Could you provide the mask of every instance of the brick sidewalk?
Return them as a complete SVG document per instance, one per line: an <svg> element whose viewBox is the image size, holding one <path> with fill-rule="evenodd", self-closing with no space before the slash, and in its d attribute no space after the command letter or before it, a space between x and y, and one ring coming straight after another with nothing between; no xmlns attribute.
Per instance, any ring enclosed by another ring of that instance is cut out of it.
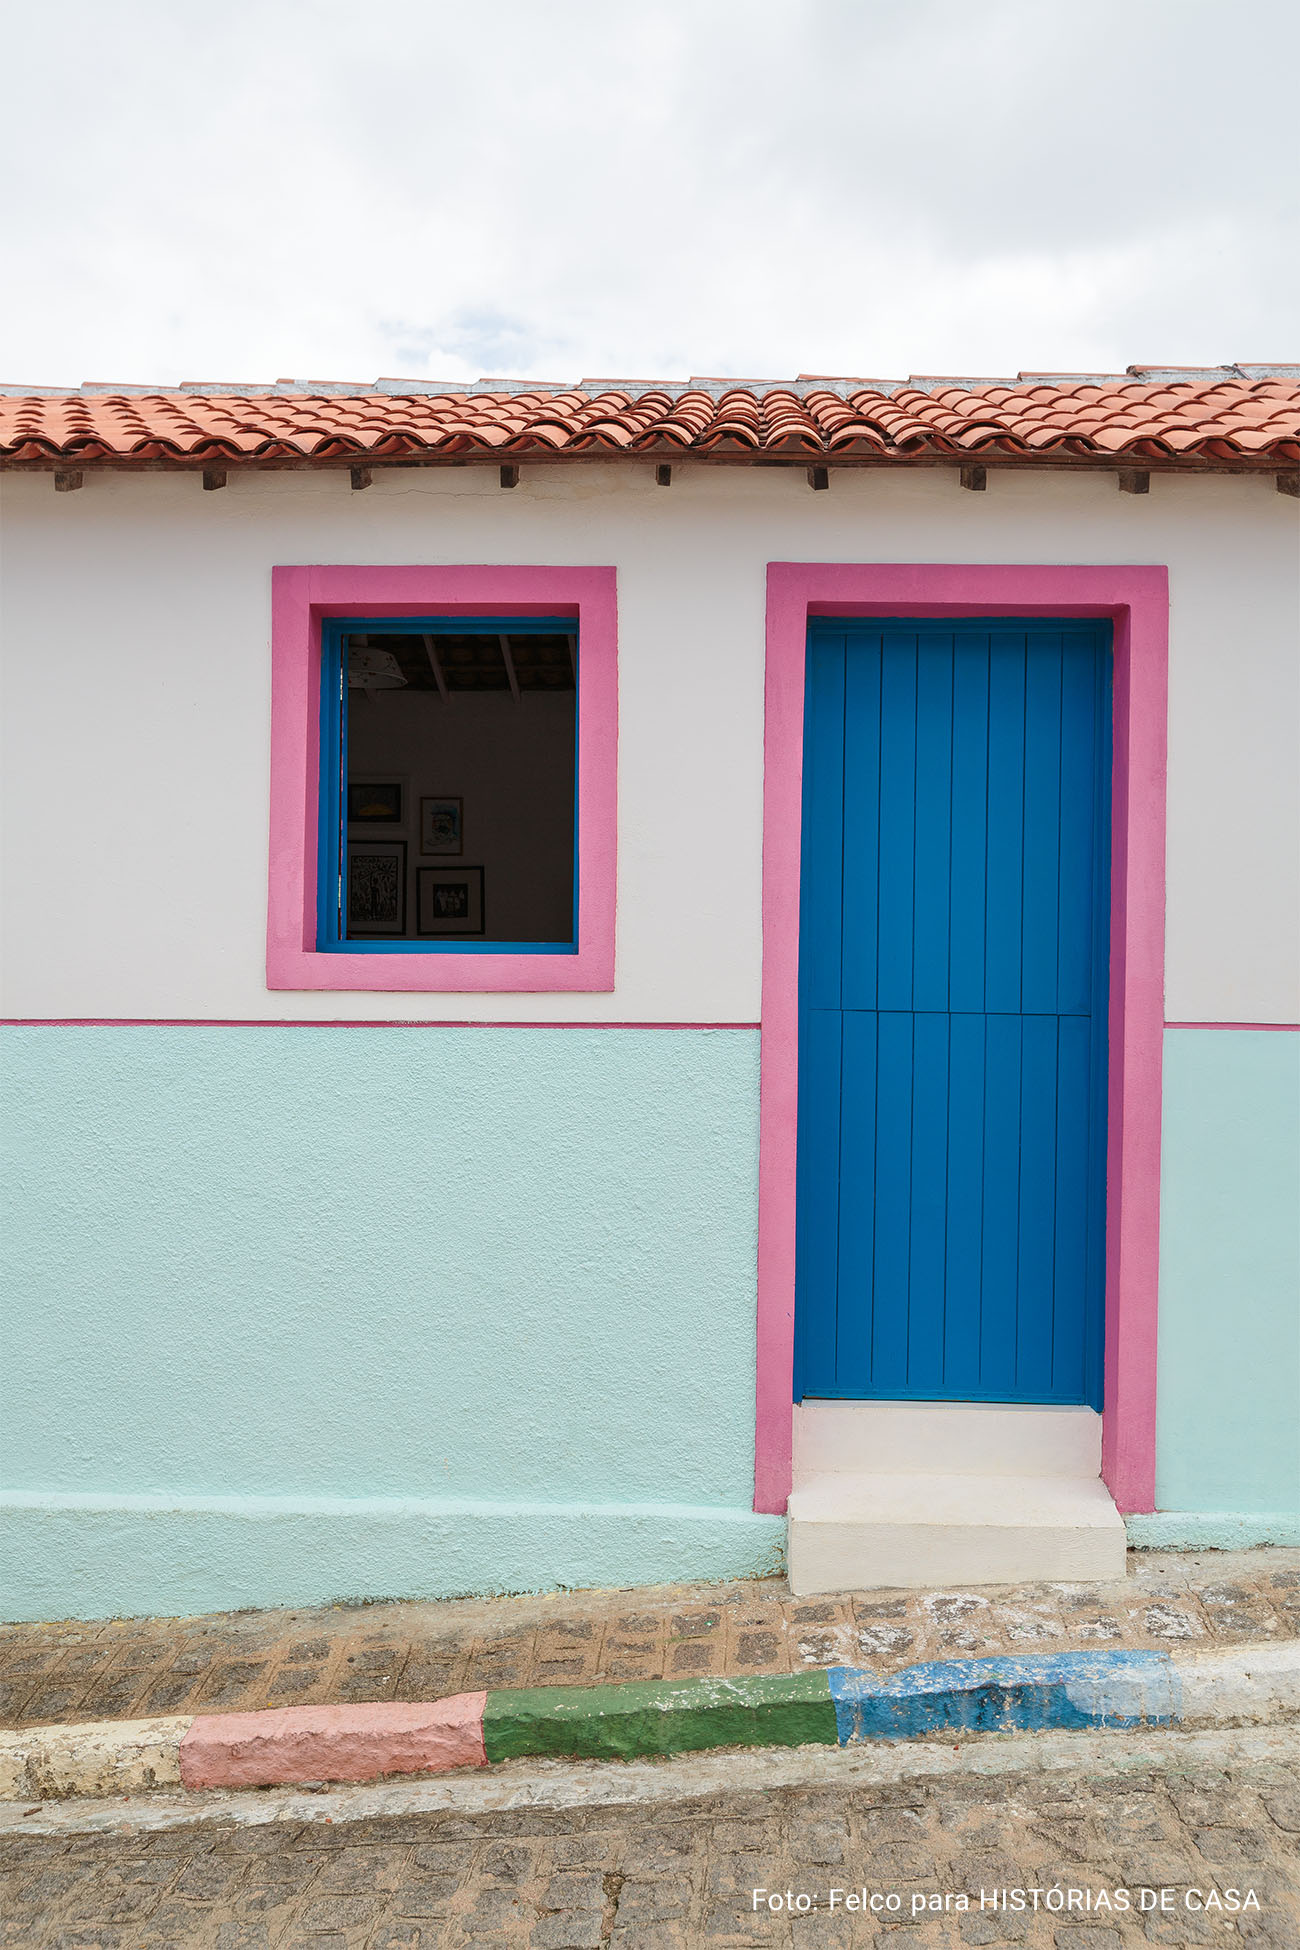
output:
<svg viewBox="0 0 1300 1950"><path fill-rule="evenodd" d="M349 1701L430 1699L464 1690L714 1674L741 1674L849 1664L889 1671L924 1659L1096 1645L1169 1649L1300 1636L1300 1549L1271 1548L1239 1553L1130 1552L1128 1579L1106 1586L1033 1585L925 1592L882 1591L795 1600L783 1580L431 1603L411 1602L220 1614L188 1618L0 1625L0 1722L11 1726Z"/></svg>

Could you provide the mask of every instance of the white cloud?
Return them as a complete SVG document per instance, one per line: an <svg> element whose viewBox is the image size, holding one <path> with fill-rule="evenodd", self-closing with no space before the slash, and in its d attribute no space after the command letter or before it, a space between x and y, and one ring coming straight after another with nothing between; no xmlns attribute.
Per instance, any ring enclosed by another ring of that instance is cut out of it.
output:
<svg viewBox="0 0 1300 1950"><path fill-rule="evenodd" d="M1291 92L1300 61L1300 13L1289 0L1239 0L1231 16L1204 0L671 0L620 10L589 0L482 0L472 9L442 0L230 0L218 11L157 0L51 0L10 20L1 227L0 377L31 381L321 378L629 375L980 372L1296 357L1300 314L1299 167Z"/></svg>

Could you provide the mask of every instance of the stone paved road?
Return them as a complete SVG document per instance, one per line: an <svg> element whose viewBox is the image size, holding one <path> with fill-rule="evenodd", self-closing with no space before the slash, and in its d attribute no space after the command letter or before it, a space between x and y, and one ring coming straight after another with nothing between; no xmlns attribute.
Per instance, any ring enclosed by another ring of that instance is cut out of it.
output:
<svg viewBox="0 0 1300 1950"><path fill-rule="evenodd" d="M1300 1549L1271 1548L1235 1553L1131 1552L1127 1579L1113 1585L1036 1585L924 1592L871 1592L795 1600L784 1580L511 1598L235 1613L180 1619L138 1619L0 1626L0 1724L27 1725L347 1701L431 1699L464 1690L728 1673L778 1672L847 1663L888 1671L923 1659L1100 1646L1181 1649L1300 1636Z"/></svg>
<svg viewBox="0 0 1300 1950"><path fill-rule="evenodd" d="M754 1950L931 1950L931 1946L1015 1946L1015 1950L1120 1950L1129 1945L1199 1946L1243 1940L1293 1950L1300 1944L1300 1782L1294 1765L1250 1757L1227 1766L1143 1764L1138 1773L962 1774L939 1780L735 1792L650 1805L390 1817L360 1821L191 1826L151 1833L7 1837L0 1841L2 1944L11 1950L432 1950L686 1950L754 1945ZM979 1909L979 1891L1030 1890L1131 1891L1130 1912ZM874 1914L830 1907L830 1891L869 1889L899 1908ZM753 1908L755 1887L820 1903L803 1915ZM973 1908L937 1914L912 1898L968 1895ZM1231 1890L1256 1892L1259 1909L1216 1908ZM1168 1891L1167 1907L1140 1911L1140 1889Z"/></svg>

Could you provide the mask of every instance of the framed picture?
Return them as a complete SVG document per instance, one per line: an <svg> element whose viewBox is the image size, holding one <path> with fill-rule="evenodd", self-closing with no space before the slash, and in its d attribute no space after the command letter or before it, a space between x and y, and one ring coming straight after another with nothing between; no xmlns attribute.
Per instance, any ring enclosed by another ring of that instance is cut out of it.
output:
<svg viewBox="0 0 1300 1950"><path fill-rule="evenodd" d="M350 842L348 847L347 908L347 934L354 938L401 936L406 932L406 867L407 845L404 841Z"/></svg>
<svg viewBox="0 0 1300 1950"><path fill-rule="evenodd" d="M481 866L417 868L417 933L426 937L445 937L483 935L485 928L484 871Z"/></svg>
<svg viewBox="0 0 1300 1950"><path fill-rule="evenodd" d="M424 855L461 855L463 848L463 799L459 797L422 797L420 801L420 852Z"/></svg>
<svg viewBox="0 0 1300 1950"><path fill-rule="evenodd" d="M360 780L349 778L347 789L347 817L349 825L401 825L404 817L404 784L400 779L375 780Z"/></svg>

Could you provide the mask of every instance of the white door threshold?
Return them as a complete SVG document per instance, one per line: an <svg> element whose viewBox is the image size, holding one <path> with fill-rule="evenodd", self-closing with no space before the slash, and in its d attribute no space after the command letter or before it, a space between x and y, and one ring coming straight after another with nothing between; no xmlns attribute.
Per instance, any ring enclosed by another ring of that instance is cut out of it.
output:
<svg viewBox="0 0 1300 1950"><path fill-rule="evenodd" d="M791 1495L788 1508L789 1581L796 1595L871 1588L917 1588L1055 1580L1077 1582L1122 1580L1125 1574L1126 1534L1123 1521L1103 1483L1095 1476L899 1472L853 1473L841 1470L803 1477Z"/></svg>

